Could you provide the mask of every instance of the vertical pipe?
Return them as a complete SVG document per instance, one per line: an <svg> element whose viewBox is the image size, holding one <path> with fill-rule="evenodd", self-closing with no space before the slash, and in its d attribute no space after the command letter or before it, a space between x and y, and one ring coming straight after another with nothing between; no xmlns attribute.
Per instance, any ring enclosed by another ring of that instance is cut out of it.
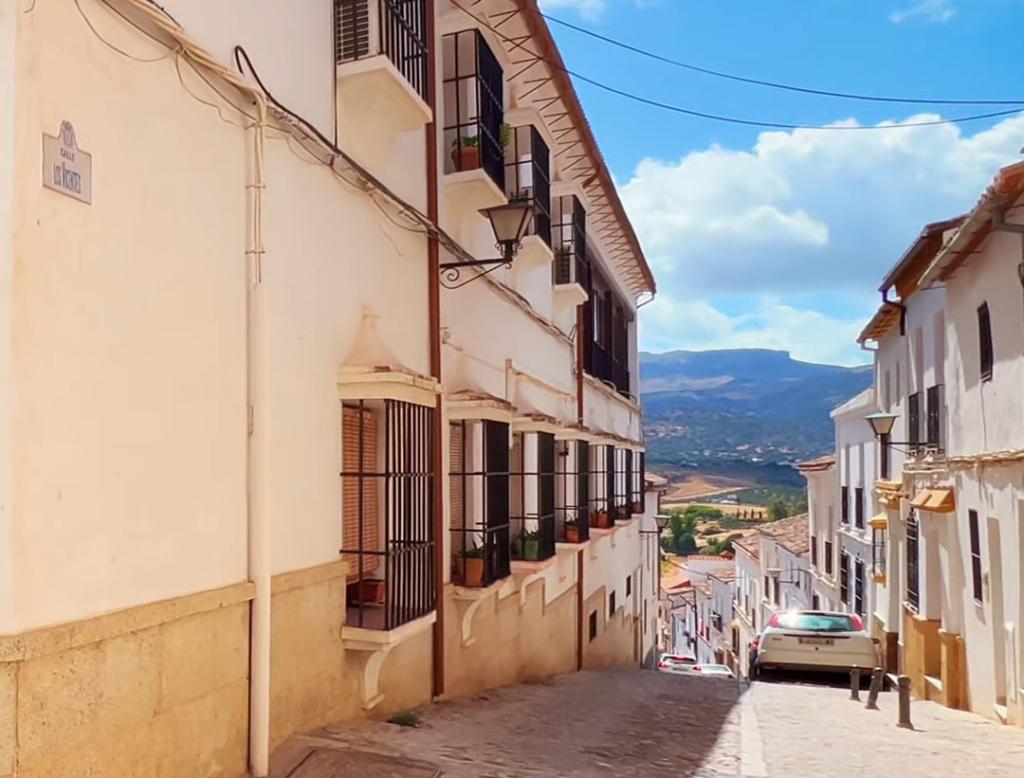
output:
<svg viewBox="0 0 1024 778"><path fill-rule="evenodd" d="M577 553L577 671L583 670L584 640L584 549L582 546Z"/></svg>
<svg viewBox="0 0 1024 778"><path fill-rule="evenodd" d="M432 423L433 493L434 578L436 619L433 629L433 694L438 697L445 692L444 639L445 624L444 603L444 538L443 491L440 487L442 475L442 410L443 396L439 394ZM425 0L426 78L426 101L431 111L431 121L425 127L426 186L427 217L432 224L437 224L439 214L438 201L438 173L437 124L435 0ZM431 232L428 237L428 269L429 345L431 375L440 383L442 378L441 347L439 243L437 233Z"/></svg>

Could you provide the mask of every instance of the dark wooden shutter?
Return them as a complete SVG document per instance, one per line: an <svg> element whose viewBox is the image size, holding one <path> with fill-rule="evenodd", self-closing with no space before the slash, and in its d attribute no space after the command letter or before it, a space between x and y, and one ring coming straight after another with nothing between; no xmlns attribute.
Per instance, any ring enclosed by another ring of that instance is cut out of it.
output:
<svg viewBox="0 0 1024 778"><path fill-rule="evenodd" d="M369 0L335 0L335 45L337 63L346 62L367 56L369 52Z"/></svg>
<svg viewBox="0 0 1024 778"><path fill-rule="evenodd" d="M994 354L991 325L989 309L987 303L983 303L977 310L979 334L979 344L980 376L982 381L990 380L993 374Z"/></svg>

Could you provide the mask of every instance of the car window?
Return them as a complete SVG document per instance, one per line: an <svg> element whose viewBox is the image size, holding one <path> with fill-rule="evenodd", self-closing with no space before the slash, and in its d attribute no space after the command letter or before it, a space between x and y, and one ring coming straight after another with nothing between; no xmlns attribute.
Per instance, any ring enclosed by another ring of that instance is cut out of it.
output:
<svg viewBox="0 0 1024 778"><path fill-rule="evenodd" d="M779 616L777 623L780 628L810 631L829 632L836 632L855 631L852 620L847 616L839 614L791 613L786 613Z"/></svg>

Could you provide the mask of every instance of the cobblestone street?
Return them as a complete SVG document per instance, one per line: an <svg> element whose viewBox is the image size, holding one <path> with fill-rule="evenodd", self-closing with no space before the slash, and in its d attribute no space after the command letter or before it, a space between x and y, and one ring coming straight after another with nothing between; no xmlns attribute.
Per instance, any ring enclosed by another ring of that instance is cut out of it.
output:
<svg viewBox="0 0 1024 778"><path fill-rule="evenodd" d="M775 683L740 689L733 682L642 672L575 673L552 681L494 691L470 700L442 703L423 710L420 728L371 723L335 728L293 739L275 755L274 775L280 778L364 778L422 776L565 778L584 776L693 776L697 778L803 778L852 775L955 776L979 778L1020 774L1024 760L1024 730L1002 727L972 715L920 701L913 704L914 732L896 728L896 696L883 693L878 712L850 700L848 690L818 685Z"/></svg>

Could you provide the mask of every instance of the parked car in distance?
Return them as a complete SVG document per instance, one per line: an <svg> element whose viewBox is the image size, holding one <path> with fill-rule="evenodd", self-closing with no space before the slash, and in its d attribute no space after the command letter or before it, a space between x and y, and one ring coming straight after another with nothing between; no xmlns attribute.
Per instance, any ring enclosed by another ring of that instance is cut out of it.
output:
<svg viewBox="0 0 1024 778"><path fill-rule="evenodd" d="M705 677L713 677L734 679L735 676L733 672L728 666L716 664L698 664L693 666L693 674Z"/></svg>
<svg viewBox="0 0 1024 778"><path fill-rule="evenodd" d="M753 673L755 677L776 669L824 671L846 671L856 668L870 670L879 665L877 643L865 632L862 620L857 615L837 612L795 610L774 615L760 637Z"/></svg>
<svg viewBox="0 0 1024 778"><path fill-rule="evenodd" d="M658 665L659 670L671 672L677 668L685 666L692 666L697 662L694 658L681 655L667 654L663 654L660 659Z"/></svg>

